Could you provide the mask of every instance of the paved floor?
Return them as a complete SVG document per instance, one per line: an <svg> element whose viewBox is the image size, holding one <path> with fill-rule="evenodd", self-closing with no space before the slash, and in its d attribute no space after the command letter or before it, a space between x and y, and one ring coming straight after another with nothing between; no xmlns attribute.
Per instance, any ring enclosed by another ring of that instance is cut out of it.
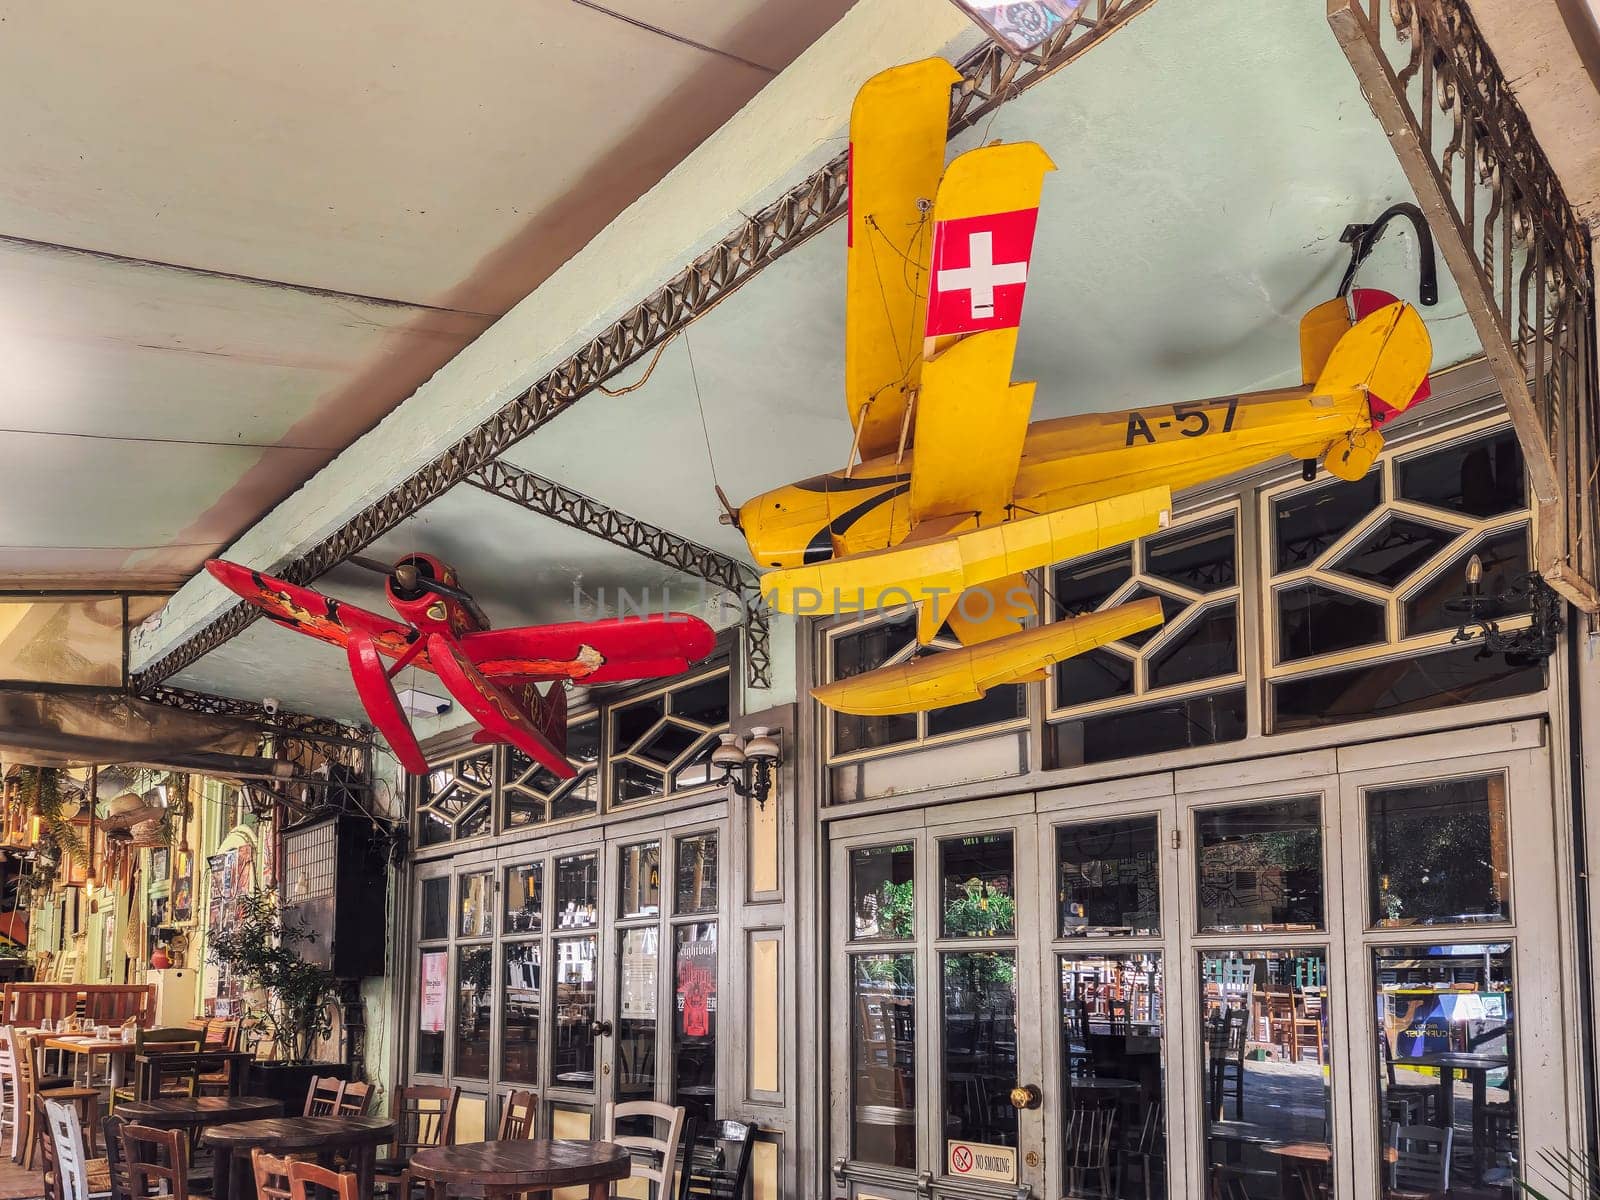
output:
<svg viewBox="0 0 1600 1200"><path fill-rule="evenodd" d="M27 1200L27 1198L42 1197L44 1193L42 1175L38 1170L30 1171L12 1163L8 1157L0 1157L0 1200Z"/></svg>

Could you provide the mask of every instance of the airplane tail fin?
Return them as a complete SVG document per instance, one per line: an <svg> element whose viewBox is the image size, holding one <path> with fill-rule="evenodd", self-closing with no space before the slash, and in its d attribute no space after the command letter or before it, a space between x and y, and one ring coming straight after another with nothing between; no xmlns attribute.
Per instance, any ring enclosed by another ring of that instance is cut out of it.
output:
<svg viewBox="0 0 1600 1200"><path fill-rule="evenodd" d="M1314 388L1318 394L1334 395L1355 390L1365 391L1373 407L1375 423L1383 421L1384 414L1402 411L1424 395L1432 359L1431 340L1420 315L1410 306L1397 300L1379 308L1357 321L1332 347L1316 376ZM1307 348L1303 330L1303 352ZM1325 306L1319 306L1307 320Z"/></svg>

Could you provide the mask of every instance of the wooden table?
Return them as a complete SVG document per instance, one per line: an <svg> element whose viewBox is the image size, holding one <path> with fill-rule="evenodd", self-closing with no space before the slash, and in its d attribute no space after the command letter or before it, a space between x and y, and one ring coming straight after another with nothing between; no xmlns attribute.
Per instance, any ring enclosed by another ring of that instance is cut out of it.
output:
<svg viewBox="0 0 1600 1200"><path fill-rule="evenodd" d="M372 1196L376 1148L395 1139L396 1123L386 1118L358 1116L330 1116L322 1117L280 1117L206 1127L199 1140L214 1153L214 1200L235 1200L253 1195L248 1151L259 1147L280 1154L293 1152L313 1154L324 1165L330 1165L335 1152L346 1151L359 1179L360 1196ZM238 1186L243 1175L244 1187Z"/></svg>
<svg viewBox="0 0 1600 1200"><path fill-rule="evenodd" d="M1472 1091L1473 1156L1475 1169L1481 1174L1484 1167L1485 1138L1481 1118L1486 1103L1487 1075L1490 1071L1506 1068L1509 1064L1509 1056L1459 1052L1442 1052L1414 1056L1393 1058L1393 1066L1428 1067L1439 1070L1439 1112L1441 1121L1450 1127L1454 1127L1454 1077L1458 1071L1469 1078Z"/></svg>
<svg viewBox="0 0 1600 1200"><path fill-rule="evenodd" d="M631 1158L624 1147L610 1142L550 1140L515 1140L429 1148L416 1152L410 1160L409 1173L425 1184L428 1200L445 1200L450 1185L471 1184L475 1193L488 1200L563 1187L588 1185L590 1200L607 1200L610 1183L631 1175Z"/></svg>
<svg viewBox="0 0 1600 1200"><path fill-rule="evenodd" d="M113 1089L123 1085L126 1064L137 1048L133 1042L125 1042L119 1036L101 1040L91 1035L66 1035L28 1031L42 1049L73 1054L81 1058L87 1083L89 1079L94 1056L105 1055L110 1063L110 1084ZM72 1067L72 1074L76 1079L77 1063Z"/></svg>
<svg viewBox="0 0 1600 1200"><path fill-rule="evenodd" d="M193 1129L222 1124L253 1121L282 1116L282 1102L272 1097L232 1096L173 1097L137 1101L125 1101L117 1107L117 1115L132 1122L162 1129Z"/></svg>

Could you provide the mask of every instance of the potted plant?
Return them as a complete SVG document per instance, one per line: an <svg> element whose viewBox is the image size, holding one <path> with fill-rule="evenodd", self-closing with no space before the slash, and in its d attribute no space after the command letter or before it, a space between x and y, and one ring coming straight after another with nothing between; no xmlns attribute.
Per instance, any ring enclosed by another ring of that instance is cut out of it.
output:
<svg viewBox="0 0 1600 1200"><path fill-rule="evenodd" d="M232 973L258 1001L248 1013L281 1057L278 1061L252 1063L255 1081L251 1089L284 1102L287 1111L296 1112L314 1075L345 1077L348 1068L342 1063L311 1061L316 1043L332 1033L337 980L330 970L305 959L297 948L315 936L303 925L285 923L275 893L259 892L240 897L234 922L209 934L208 960Z"/></svg>

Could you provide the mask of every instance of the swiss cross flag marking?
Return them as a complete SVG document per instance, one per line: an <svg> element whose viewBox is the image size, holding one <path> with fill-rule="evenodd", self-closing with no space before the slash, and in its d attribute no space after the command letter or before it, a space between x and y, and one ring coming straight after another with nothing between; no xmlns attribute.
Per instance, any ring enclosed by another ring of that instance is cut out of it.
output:
<svg viewBox="0 0 1600 1200"><path fill-rule="evenodd" d="M935 337L1019 326L1038 210L1034 208L937 222L934 234L929 311L925 334Z"/></svg>

